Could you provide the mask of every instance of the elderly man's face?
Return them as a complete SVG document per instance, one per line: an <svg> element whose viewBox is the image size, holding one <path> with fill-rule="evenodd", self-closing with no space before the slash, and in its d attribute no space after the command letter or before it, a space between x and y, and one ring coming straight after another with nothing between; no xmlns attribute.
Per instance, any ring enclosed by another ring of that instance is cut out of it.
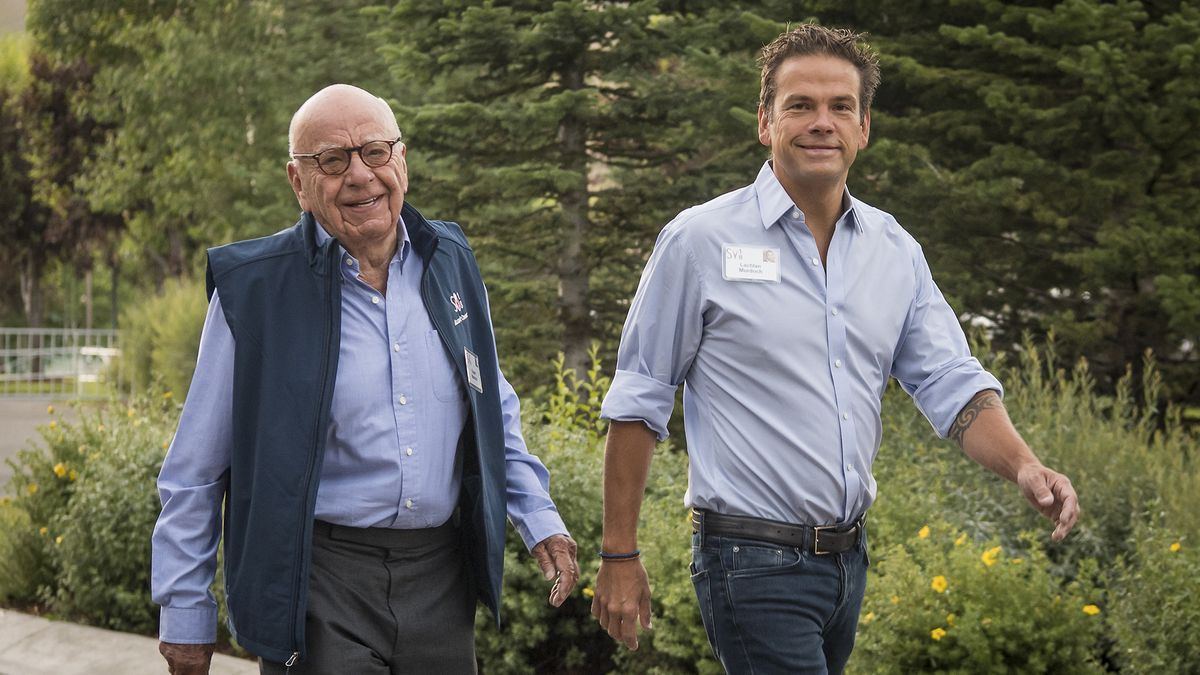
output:
<svg viewBox="0 0 1200 675"><path fill-rule="evenodd" d="M389 162L377 167L366 166L358 152L351 153L349 167L339 175L325 175L312 158L295 158L287 166L290 181L302 209L312 212L318 221L352 253L395 237L396 229L408 184L404 144L396 143ZM383 102L359 90L347 91L313 100L305 108L295 130L293 154L316 153L332 148L354 148L373 141L393 141L400 136L394 117Z"/></svg>

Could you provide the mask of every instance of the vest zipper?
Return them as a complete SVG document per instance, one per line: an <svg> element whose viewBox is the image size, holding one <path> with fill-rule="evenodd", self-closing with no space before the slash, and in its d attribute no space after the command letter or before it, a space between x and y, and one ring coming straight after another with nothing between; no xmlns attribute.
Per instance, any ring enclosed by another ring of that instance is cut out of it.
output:
<svg viewBox="0 0 1200 675"><path fill-rule="evenodd" d="M338 247L335 242L330 242L325 271L327 276L328 307L329 311L326 327L325 356L322 372L318 417L313 450L310 456L304 480L309 502L315 501L315 490L311 488L316 463L324 441L323 432L325 426L322 420L327 407L325 402L328 395L329 368L332 357L334 293L337 292L337 275L340 271L337 265ZM295 649L284 666L290 668L298 660L300 647L299 631L306 617L298 615L298 600L301 586L305 583L304 574L308 571L301 568L304 555L303 539L309 524L301 522L297 547L297 575L293 585L291 613L295 622L293 626L293 636ZM308 519L313 510L312 504L307 504L302 517Z"/></svg>

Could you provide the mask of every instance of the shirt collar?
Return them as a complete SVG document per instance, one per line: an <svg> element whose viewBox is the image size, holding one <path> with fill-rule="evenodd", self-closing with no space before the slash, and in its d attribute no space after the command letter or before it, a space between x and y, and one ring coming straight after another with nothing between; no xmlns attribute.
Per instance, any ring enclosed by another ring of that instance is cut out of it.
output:
<svg viewBox="0 0 1200 675"><path fill-rule="evenodd" d="M764 229L769 229L791 210L797 208L773 172L770 161L763 164L755 180L754 187L757 197L761 222ZM861 218L856 209L857 202L846 187L842 198L843 214L839 220L851 223L859 234L863 232Z"/></svg>
<svg viewBox="0 0 1200 675"><path fill-rule="evenodd" d="M393 261L398 263L402 269L411 249L411 245L406 226L402 217L397 222L397 233L399 241L396 252L393 257ZM316 242L319 246L333 238L326 230L323 224L317 221L318 227L315 228L316 234ZM353 270L357 275L358 261L342 245L341 247L346 256L351 261L350 266Z"/></svg>

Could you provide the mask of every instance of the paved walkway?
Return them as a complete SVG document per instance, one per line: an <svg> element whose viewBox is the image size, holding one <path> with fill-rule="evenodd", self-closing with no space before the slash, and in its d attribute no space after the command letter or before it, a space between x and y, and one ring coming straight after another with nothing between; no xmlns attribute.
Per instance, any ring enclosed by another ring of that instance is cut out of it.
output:
<svg viewBox="0 0 1200 675"><path fill-rule="evenodd" d="M0 608L0 675L164 675L167 671L166 663L157 652L157 641L151 638L40 618ZM213 659L210 675L250 675L258 673L257 662L218 654Z"/></svg>

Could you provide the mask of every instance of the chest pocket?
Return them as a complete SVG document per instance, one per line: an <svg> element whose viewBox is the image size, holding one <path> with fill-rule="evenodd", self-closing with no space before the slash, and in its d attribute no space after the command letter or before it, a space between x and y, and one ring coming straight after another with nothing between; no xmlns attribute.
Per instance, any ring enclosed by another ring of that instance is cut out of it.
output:
<svg viewBox="0 0 1200 675"><path fill-rule="evenodd" d="M427 361L434 395L439 401L448 402L462 400L465 396L465 389L458 374L456 364L450 360L445 347L437 330L427 331L426 338Z"/></svg>

